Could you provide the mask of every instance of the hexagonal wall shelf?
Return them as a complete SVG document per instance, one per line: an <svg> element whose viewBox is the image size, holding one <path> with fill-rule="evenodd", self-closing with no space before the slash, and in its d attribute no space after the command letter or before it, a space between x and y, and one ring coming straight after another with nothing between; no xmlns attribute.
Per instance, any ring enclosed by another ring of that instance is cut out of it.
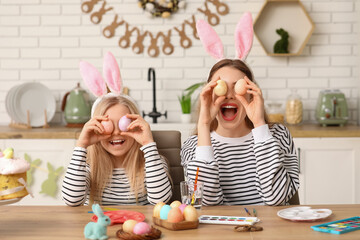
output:
<svg viewBox="0 0 360 240"><path fill-rule="evenodd" d="M301 2L297 0L267 0L260 11L254 23L254 32L265 52L270 56L292 56L301 54L313 31L315 26ZM281 27L289 33L289 44L288 49L289 53L273 53L274 44L281 38L275 31Z"/></svg>

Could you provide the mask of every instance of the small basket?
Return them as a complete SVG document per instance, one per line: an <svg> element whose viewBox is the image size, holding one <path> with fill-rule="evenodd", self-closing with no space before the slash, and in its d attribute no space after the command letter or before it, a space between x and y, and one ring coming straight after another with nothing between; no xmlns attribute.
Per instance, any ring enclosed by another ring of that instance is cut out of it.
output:
<svg viewBox="0 0 360 240"><path fill-rule="evenodd" d="M199 223L198 219L197 221L183 221L176 223L172 223L165 220L160 219L155 217L153 217L153 222L154 224L165 228L171 230L175 231L180 230L194 229L198 228Z"/></svg>
<svg viewBox="0 0 360 240"><path fill-rule="evenodd" d="M133 233L124 232L122 229L122 228L116 232L116 236L120 239L125 240L145 240L158 239L160 238L162 233L159 229L152 227L151 226L151 230L149 233L145 234L138 235Z"/></svg>

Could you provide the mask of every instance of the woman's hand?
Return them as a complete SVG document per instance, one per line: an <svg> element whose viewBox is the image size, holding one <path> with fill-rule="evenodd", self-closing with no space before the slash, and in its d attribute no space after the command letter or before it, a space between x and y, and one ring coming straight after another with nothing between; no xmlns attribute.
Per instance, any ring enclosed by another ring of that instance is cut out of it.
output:
<svg viewBox="0 0 360 240"><path fill-rule="evenodd" d="M105 130L102 124L101 125L101 121L109 121L108 117L106 116L96 116L92 118L83 126L83 127L78 140L76 146L86 148L89 146L94 144L102 140L104 140L110 137L112 135L110 134L105 134Z"/></svg>
<svg viewBox="0 0 360 240"><path fill-rule="evenodd" d="M127 117L133 120L132 121L128 127L128 131L126 132L121 132L121 135L126 136L128 136L134 138L137 142L143 146L152 142L154 142L150 126L142 117L136 114L126 114L126 118Z"/></svg>
<svg viewBox="0 0 360 240"><path fill-rule="evenodd" d="M214 102L213 97L213 90L217 83L216 81L220 79L214 79L208 83L202 90L200 94L200 112L199 116L198 125L207 125L209 126L210 124L215 118L220 108L220 104L225 98L225 96L217 97Z"/></svg>
<svg viewBox="0 0 360 240"><path fill-rule="evenodd" d="M244 78L247 83L246 88L247 86L247 93L252 95L253 97L251 101L248 101L245 96L237 95L236 93L236 98L239 100L244 107L247 115L254 125L254 127L257 127L265 124L264 109L264 98L263 100L261 89L253 82L247 77L245 76Z"/></svg>

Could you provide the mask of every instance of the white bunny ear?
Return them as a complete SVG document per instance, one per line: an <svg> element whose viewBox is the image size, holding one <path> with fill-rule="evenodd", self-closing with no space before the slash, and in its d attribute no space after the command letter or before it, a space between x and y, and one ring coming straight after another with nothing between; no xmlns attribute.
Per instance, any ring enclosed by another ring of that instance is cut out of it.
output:
<svg viewBox="0 0 360 240"><path fill-rule="evenodd" d="M111 91L118 94L121 93L122 87L122 81L119 68L115 58L112 53L108 52L107 52L104 58L103 69L103 73L107 84Z"/></svg>
<svg viewBox="0 0 360 240"><path fill-rule="evenodd" d="M79 66L81 75L85 83L89 89L95 96L99 97L107 93L107 90L106 85L100 73L94 66L89 63L81 60Z"/></svg>
<svg viewBox="0 0 360 240"><path fill-rule="evenodd" d="M213 57L218 60L224 58L223 51L223 46L221 41L219 37L212 27L205 21L203 20L198 20L196 24L196 27L198 35L206 51Z"/></svg>
<svg viewBox="0 0 360 240"><path fill-rule="evenodd" d="M235 34L235 39L236 57L242 60L244 60L247 56L252 46L253 38L253 26L252 17L250 12L245 12L242 17L239 21L236 27Z"/></svg>

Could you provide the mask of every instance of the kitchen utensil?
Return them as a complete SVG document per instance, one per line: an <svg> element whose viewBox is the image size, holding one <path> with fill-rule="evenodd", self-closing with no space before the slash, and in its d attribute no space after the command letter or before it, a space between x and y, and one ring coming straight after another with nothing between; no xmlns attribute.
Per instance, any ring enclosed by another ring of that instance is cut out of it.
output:
<svg viewBox="0 0 360 240"><path fill-rule="evenodd" d="M81 127L85 123L91 118L91 104L88 93L83 89L81 88L79 82L76 87L72 90L64 95L62 102L62 107L60 108L64 111L65 115L65 120L67 123L67 127Z"/></svg>
<svg viewBox="0 0 360 240"><path fill-rule="evenodd" d="M347 123L348 119L348 108L346 99L344 93L336 89L334 90L324 90L319 93L316 109L316 118L319 123L323 126L334 125L338 125L342 126Z"/></svg>

